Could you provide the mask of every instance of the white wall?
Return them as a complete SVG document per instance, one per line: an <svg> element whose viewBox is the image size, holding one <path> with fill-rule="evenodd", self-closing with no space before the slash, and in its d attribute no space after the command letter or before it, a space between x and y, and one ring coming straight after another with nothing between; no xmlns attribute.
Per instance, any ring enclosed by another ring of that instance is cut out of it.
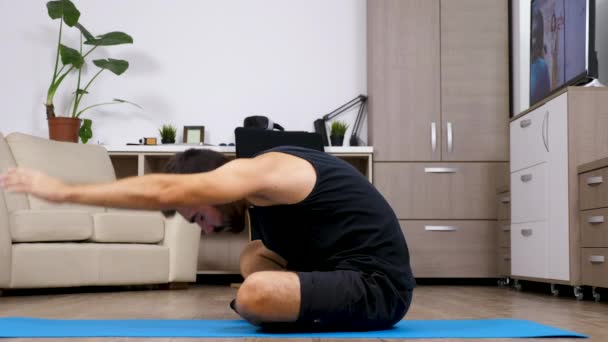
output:
<svg viewBox="0 0 608 342"><path fill-rule="evenodd" d="M177 124L179 141L183 125L206 125L206 143L233 142L233 131L247 115L268 115L290 130L313 130L313 121L358 95L366 93L366 9L364 0L123 0L74 0L81 13L81 22L95 35L117 30L127 32L134 38L134 45L101 48L93 52L96 58L110 57L130 60L131 68L119 78L105 71L91 88L84 102L91 104L115 98L123 98L141 104L143 111L127 105L107 106L85 115L94 120L94 141L117 145L135 141L142 136L157 136L157 128L164 123ZM48 137L48 132L43 103L52 74L59 22L50 20L46 11L46 1L38 0L18 1L0 0L0 13L4 14L0 25L1 57L0 99L2 106L0 129L3 133L18 131ZM76 84L73 78L64 82L56 98L57 112L64 113ZM65 44L76 48L78 35L74 29L68 29ZM340 118L353 123L356 112L352 111ZM89 64L86 80L96 68L88 58Z"/></svg>
<svg viewBox="0 0 608 342"><path fill-rule="evenodd" d="M513 107L513 114L516 115L529 107L529 96L530 48L529 44L530 30L530 20L531 0L512 0L512 39L512 71L513 91L512 95Z"/></svg>

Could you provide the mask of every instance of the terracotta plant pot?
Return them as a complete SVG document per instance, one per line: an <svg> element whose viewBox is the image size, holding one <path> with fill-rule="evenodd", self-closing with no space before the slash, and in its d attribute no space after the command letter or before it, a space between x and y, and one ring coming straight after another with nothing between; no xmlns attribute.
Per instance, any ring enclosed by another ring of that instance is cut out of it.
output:
<svg viewBox="0 0 608 342"><path fill-rule="evenodd" d="M331 145L334 146L342 146L343 144L344 136L339 136L331 135L330 137Z"/></svg>
<svg viewBox="0 0 608 342"><path fill-rule="evenodd" d="M80 135L78 135L81 123L81 119L69 117L56 117L52 118L48 118L49 134L49 139L59 141L72 142L77 143Z"/></svg>

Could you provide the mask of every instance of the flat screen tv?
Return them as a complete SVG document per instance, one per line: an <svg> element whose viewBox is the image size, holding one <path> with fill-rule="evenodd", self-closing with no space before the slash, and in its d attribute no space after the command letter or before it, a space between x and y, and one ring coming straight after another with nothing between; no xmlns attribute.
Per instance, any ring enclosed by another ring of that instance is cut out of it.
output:
<svg viewBox="0 0 608 342"><path fill-rule="evenodd" d="M608 47L605 42L608 38L608 30L603 26L608 19L608 0L532 0L531 7L530 46L530 105L537 103L563 87L576 84L582 84L601 79L599 70L601 66L608 67ZM606 63L598 63L598 55Z"/></svg>

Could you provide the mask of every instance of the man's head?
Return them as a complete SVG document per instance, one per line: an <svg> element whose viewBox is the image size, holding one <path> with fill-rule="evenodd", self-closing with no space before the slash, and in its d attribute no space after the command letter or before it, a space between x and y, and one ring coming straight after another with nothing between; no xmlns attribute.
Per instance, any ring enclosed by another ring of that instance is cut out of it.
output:
<svg viewBox="0 0 608 342"><path fill-rule="evenodd" d="M245 227L245 217L246 203L243 199L236 202L214 206L206 205L202 205L197 207L183 208L176 208L173 210L163 210L164 217L172 217L176 211L191 223L197 223L205 233L217 232L225 230L231 231L235 233L241 232ZM191 174L211 171L222 166L230 160L224 155L214 151L202 149L189 149L173 156L165 166L165 173L180 174Z"/></svg>

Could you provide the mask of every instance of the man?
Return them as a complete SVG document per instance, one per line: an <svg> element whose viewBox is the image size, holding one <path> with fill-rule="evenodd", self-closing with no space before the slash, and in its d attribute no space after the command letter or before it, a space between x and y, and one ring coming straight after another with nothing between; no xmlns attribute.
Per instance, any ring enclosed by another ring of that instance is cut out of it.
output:
<svg viewBox="0 0 608 342"><path fill-rule="evenodd" d="M544 32L544 21L542 11L538 8L533 9L531 35L530 72L530 103L533 104L545 98L551 91L551 83L548 66L544 57L545 53ZM556 66L558 64L552 63Z"/></svg>
<svg viewBox="0 0 608 342"><path fill-rule="evenodd" d="M123 208L162 210L168 216L176 211L190 222L197 223L205 234L227 229L237 232L244 229L244 210L249 207L252 225L260 235L261 240L252 241L241 254L241 271L245 279L237 294L234 309L245 319L254 324L270 326L294 326L299 329L333 330L374 329L388 328L403 318L410 305L415 284L410 268L408 249L395 214L381 195L359 172L346 162L322 152L290 146L285 146L262 152L254 158L229 161L222 154L207 150L190 150L174 155L165 168L170 174L157 174L128 178L105 184L69 185L36 171L19 169L9 171L0 177L0 184L11 191L27 192L50 201L78 203Z"/></svg>

